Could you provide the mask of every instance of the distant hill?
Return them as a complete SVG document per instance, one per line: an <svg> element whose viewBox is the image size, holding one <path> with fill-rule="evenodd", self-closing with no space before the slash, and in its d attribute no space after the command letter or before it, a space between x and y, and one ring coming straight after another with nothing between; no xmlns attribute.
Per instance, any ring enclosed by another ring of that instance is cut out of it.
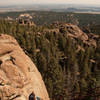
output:
<svg viewBox="0 0 100 100"><path fill-rule="evenodd" d="M80 26L85 26L89 24L99 24L100 22L100 14L95 14L95 13L93 14L89 13L91 14L87 13L82 13L78 12L80 13L68 12L62 12L46 11L23 11L19 12L9 12L1 13L0 16L1 18L5 18L9 17L14 19L12 20L15 20L24 14L24 15L28 14L26 15L30 16L31 20L32 20L36 23L34 24L41 25L46 24L50 24L57 21L64 22L73 23L71 24L76 24L76 23ZM69 10L75 10L74 8L70 8Z"/></svg>

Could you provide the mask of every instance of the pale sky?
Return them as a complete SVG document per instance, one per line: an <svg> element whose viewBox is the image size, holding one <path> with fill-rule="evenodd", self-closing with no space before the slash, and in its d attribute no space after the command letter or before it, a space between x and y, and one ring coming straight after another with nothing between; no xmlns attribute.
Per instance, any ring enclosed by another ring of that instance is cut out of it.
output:
<svg viewBox="0 0 100 100"><path fill-rule="evenodd" d="M48 3L52 3L56 4L55 3L63 4L67 3L65 4L85 4L92 5L90 4L95 5L97 5L95 4L100 5L100 0L0 0L0 5L7 5L20 4L30 4L43 3L41 4Z"/></svg>

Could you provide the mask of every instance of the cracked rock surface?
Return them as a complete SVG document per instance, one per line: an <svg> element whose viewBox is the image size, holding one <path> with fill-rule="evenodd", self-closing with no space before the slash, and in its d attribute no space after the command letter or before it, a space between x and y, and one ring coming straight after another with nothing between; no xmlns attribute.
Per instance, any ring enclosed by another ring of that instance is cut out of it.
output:
<svg viewBox="0 0 100 100"><path fill-rule="evenodd" d="M18 44L16 40L12 37L7 35L1 34L0 37L0 99L3 100L28 100L30 94L33 92L35 93L35 96L37 96L43 99L44 100L49 100L48 94L45 86L41 76L39 72L34 64L31 60L23 51Z"/></svg>

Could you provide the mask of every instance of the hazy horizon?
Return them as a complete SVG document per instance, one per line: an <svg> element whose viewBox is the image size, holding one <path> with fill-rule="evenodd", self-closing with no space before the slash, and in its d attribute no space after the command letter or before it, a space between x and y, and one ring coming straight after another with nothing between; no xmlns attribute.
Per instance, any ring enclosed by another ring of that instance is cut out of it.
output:
<svg viewBox="0 0 100 100"><path fill-rule="evenodd" d="M12 5L23 5L36 4L77 4L90 5L100 5L100 1L96 0L54 0L56 1L52 0L27 0L29 1L23 0L2 0L4 1L0 0L0 6L5 6L9 5L7 6Z"/></svg>

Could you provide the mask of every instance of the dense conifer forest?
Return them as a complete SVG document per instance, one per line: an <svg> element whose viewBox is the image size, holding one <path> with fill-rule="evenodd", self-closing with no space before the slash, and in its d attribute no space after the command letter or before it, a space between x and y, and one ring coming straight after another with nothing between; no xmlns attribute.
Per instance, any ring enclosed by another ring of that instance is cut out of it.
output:
<svg viewBox="0 0 100 100"><path fill-rule="evenodd" d="M79 39L69 38L66 33L67 29L66 28L62 28L62 26L58 26L59 32L53 31L48 31L51 30L55 30L56 27L53 25L32 26L26 25L19 25L18 23L14 22L9 23L9 21L6 21L1 19L0 22L0 34L8 34L14 36L17 40L20 45L23 49L26 54L31 57L31 58L41 73L44 81L46 85L51 100L99 100L100 98L100 39L97 40L97 47L86 45ZM77 50L78 46L81 46L82 50ZM90 29L91 31L95 30L96 32L97 27L92 30Z"/></svg>

